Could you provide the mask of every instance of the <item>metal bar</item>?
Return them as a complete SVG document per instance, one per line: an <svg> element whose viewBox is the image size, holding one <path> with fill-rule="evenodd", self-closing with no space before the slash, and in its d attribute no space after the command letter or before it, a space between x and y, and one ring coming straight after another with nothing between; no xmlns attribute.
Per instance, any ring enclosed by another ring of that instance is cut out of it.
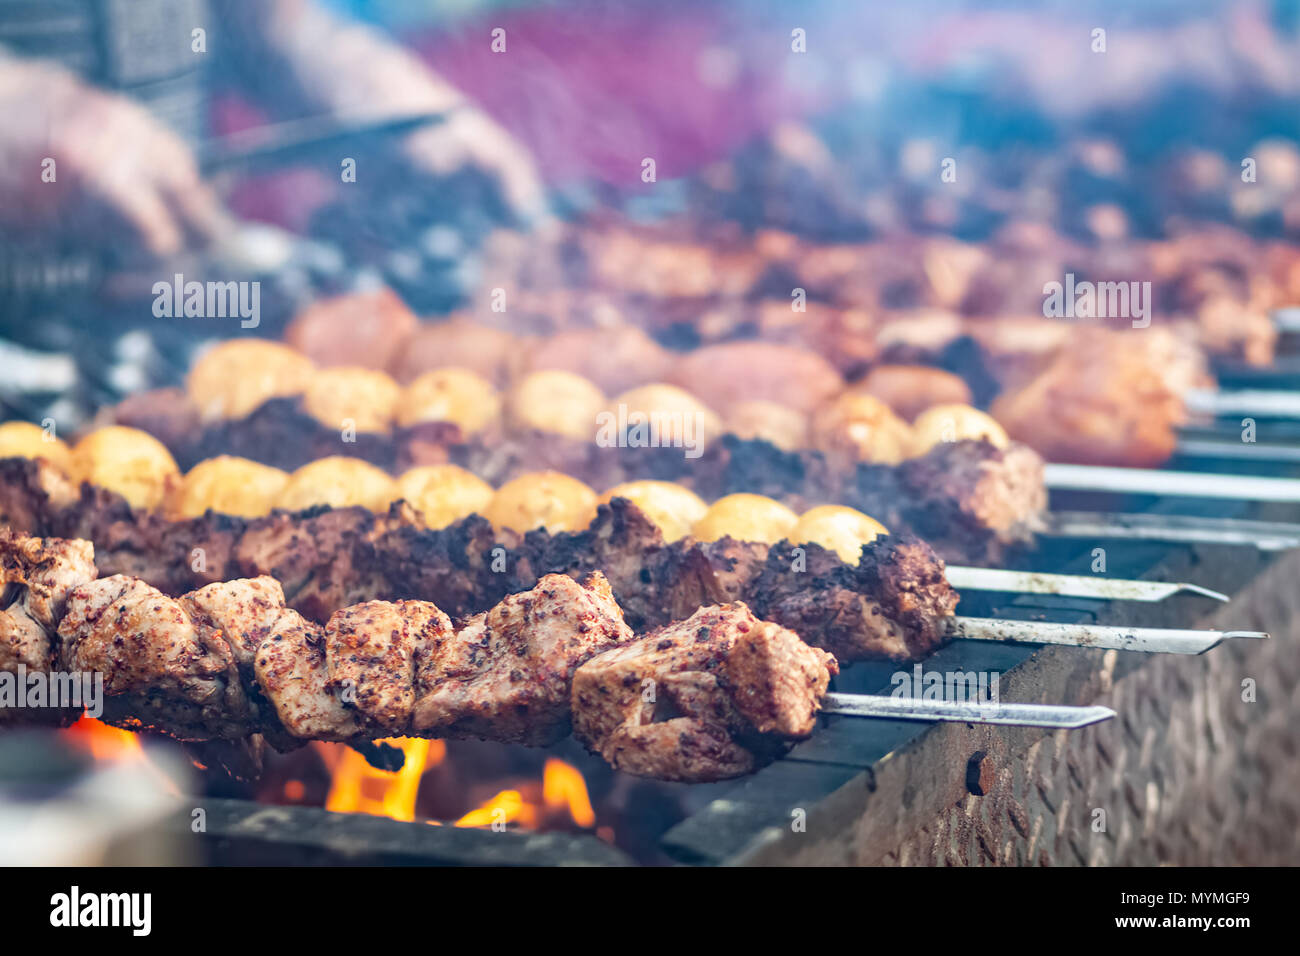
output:
<svg viewBox="0 0 1300 956"><path fill-rule="evenodd" d="M1225 640L1234 639L1268 639L1266 632L1152 628L1073 624L989 618L955 616L945 620L945 629L947 637L1010 643L1048 644L1154 653L1170 653L1196 655L1205 653Z"/></svg>
<svg viewBox="0 0 1300 956"><path fill-rule="evenodd" d="M1188 457L1202 457L1267 462L1292 463L1300 463L1300 446L1286 445L1260 444L1252 442L1193 439L1181 439L1176 448L1176 455Z"/></svg>
<svg viewBox="0 0 1300 956"><path fill-rule="evenodd" d="M1273 418L1300 418L1300 391L1255 389L1220 391L1193 389L1184 393L1184 403L1190 411L1217 416L1240 415Z"/></svg>
<svg viewBox="0 0 1300 956"><path fill-rule="evenodd" d="M948 582L959 590L972 590L1054 595L1128 601L1159 602L1179 593L1193 593L1225 602L1230 601L1227 595L1204 587L1188 583L1103 578L1094 576L1045 573L953 566L947 566L946 573Z"/></svg>
<svg viewBox="0 0 1300 956"><path fill-rule="evenodd" d="M200 166L205 173L237 168L281 165L325 150L405 134L427 125L444 122L454 110L377 118L358 118L328 114L261 126L199 144L197 152Z"/></svg>
<svg viewBox="0 0 1300 956"><path fill-rule="evenodd" d="M1058 537L1154 541L1197 544L1243 546L1266 552L1300 548L1300 525L1284 523L1195 516L1150 514L1146 513L1120 514L1063 511L1047 513L1044 517L1044 525L1039 534Z"/></svg>
<svg viewBox="0 0 1300 956"><path fill-rule="evenodd" d="M1255 476L1051 463L1044 466L1045 483L1049 488L1157 495L1170 495L1278 502L1300 502L1300 479L1261 477Z"/></svg>
<svg viewBox="0 0 1300 956"><path fill-rule="evenodd" d="M1113 718L1117 713L1104 706L1043 705L1018 703L976 702L952 702L903 697L833 693L823 696L821 712L854 717L956 722L1041 727L1057 729L1076 729Z"/></svg>

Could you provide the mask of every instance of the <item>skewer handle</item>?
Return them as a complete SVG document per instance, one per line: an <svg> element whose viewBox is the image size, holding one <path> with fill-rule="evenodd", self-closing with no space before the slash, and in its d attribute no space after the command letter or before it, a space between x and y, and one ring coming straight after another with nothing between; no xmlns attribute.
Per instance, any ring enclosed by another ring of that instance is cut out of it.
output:
<svg viewBox="0 0 1300 956"><path fill-rule="evenodd" d="M1076 729L1113 718L1117 714L1105 706L1081 706L986 702L954 702L890 696L829 693L823 697L822 712L865 718L955 722L1042 727L1056 729Z"/></svg>

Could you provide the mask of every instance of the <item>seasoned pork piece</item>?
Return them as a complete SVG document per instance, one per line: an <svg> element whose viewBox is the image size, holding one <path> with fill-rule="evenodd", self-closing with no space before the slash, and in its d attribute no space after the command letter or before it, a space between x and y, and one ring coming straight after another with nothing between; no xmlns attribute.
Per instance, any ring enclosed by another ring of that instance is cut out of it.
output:
<svg viewBox="0 0 1300 956"><path fill-rule="evenodd" d="M346 706L330 686L323 628L290 609L279 617L257 651L254 671L260 691L270 702L280 723L291 737L303 740L346 741L359 735L361 728L355 712Z"/></svg>
<svg viewBox="0 0 1300 956"><path fill-rule="evenodd" d="M594 655L634 639L604 577L594 572L580 584L566 575L548 574L529 592L512 595L487 612L470 618L451 640L445 641L421 671L422 692L414 705L413 730L422 735L446 737L475 737L540 746L561 739L570 729L570 687L575 670Z"/></svg>
<svg viewBox="0 0 1300 956"><path fill-rule="evenodd" d="M72 589L93 580L96 576L93 545L87 541L32 537L0 528L0 670L14 671L20 663L30 670L50 671L56 652L55 630Z"/></svg>
<svg viewBox="0 0 1300 956"><path fill-rule="evenodd" d="M766 564L748 592L750 601L760 616L794 630L811 644L827 649L842 661L877 659L905 660L927 656L944 638L943 621L952 614L959 597L947 582L944 563L924 541L906 536L883 536L862 547L858 565L848 565L834 552L813 544L800 545L802 565L794 565L795 549L786 542L771 548Z"/></svg>
<svg viewBox="0 0 1300 956"><path fill-rule="evenodd" d="M415 700L417 670L421 671L421 685L432 689L437 680L436 665L444 646L454 635L450 619L433 604L420 601L372 601L344 608L333 615L326 626L325 647L330 689L346 704L351 704L368 729L399 735L407 730Z"/></svg>
<svg viewBox="0 0 1300 956"><path fill-rule="evenodd" d="M232 651L221 632L202 621L195 621L182 604L137 579L116 575L73 588L58 633L61 639L60 661L68 670L103 674L105 701L104 719L130 727L158 729L182 740L245 736L253 730L254 716L244 693Z"/></svg>
<svg viewBox="0 0 1300 956"><path fill-rule="evenodd" d="M757 619L744 603L700 608L691 618L661 628L632 644L600 654L579 668L573 679L572 704L575 736L617 769L639 775L686 782L714 781L745 774L778 753L785 741L809 736L831 676L839 671L833 656L805 644L791 630Z"/></svg>
<svg viewBox="0 0 1300 956"><path fill-rule="evenodd" d="M214 583L184 595L178 600L194 620L203 620L221 632L235 659L241 666L251 664L260 646L286 611L285 597L280 583L271 576Z"/></svg>

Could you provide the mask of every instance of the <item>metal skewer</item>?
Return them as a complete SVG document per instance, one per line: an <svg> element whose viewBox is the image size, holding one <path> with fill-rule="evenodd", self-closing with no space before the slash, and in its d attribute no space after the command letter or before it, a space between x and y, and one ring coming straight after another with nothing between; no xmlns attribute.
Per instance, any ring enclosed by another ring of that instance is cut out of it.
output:
<svg viewBox="0 0 1300 956"><path fill-rule="evenodd" d="M1216 391L1201 389L1194 389L1184 393L1184 403L1190 411L1217 416L1241 415L1271 418L1300 418L1300 392L1280 389L1247 389L1227 391Z"/></svg>
<svg viewBox="0 0 1300 956"><path fill-rule="evenodd" d="M1043 705L1019 703L974 702L954 702L926 700L909 697L829 693L823 697L821 712L855 717L976 723L1061 729L1076 729L1113 718L1117 713L1104 706Z"/></svg>
<svg viewBox="0 0 1300 956"><path fill-rule="evenodd" d="M1159 602L1179 593L1193 593L1224 602L1231 600L1228 595L1195 584L1106 578L1082 575L1074 575L949 566L945 571L949 583L959 590L971 590L1054 595L1128 601Z"/></svg>
<svg viewBox="0 0 1300 956"><path fill-rule="evenodd" d="M1300 463L1300 446L1265 444L1251 442L1197 439L1182 439L1177 445L1175 454L1185 457L1200 457L1282 463Z"/></svg>
<svg viewBox="0 0 1300 956"><path fill-rule="evenodd" d="M1277 502L1300 502L1300 479L1261 477L1242 475L1171 471L1150 469L1062 464L1051 463L1044 467L1045 484L1048 488L1156 495L1169 495Z"/></svg>
<svg viewBox="0 0 1300 956"><path fill-rule="evenodd" d="M1105 649L1115 649L1150 653L1203 654L1224 641L1231 639L1269 639L1267 632L1152 628L1073 624L973 617L954 616L946 619L944 627L947 637L1010 643L1050 644Z"/></svg>
<svg viewBox="0 0 1300 956"><path fill-rule="evenodd" d="M1300 524L1195 516L1151 514L1147 513L1119 514L1065 511L1047 513L1044 517L1045 525L1039 533L1058 537L1152 541L1217 545L1246 546L1267 552L1300 548Z"/></svg>

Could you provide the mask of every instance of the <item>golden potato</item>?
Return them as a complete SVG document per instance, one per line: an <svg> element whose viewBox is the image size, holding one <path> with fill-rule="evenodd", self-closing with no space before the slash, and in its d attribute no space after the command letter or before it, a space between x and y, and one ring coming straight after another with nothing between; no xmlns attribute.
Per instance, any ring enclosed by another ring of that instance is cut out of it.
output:
<svg viewBox="0 0 1300 956"><path fill-rule="evenodd" d="M805 412L809 412L840 391L844 383L839 371L828 361L810 350L776 343L750 340L730 342L698 348L687 354L674 367L669 379L674 383L688 389L711 407L725 412L733 403L752 400L768 400Z"/></svg>
<svg viewBox="0 0 1300 956"><path fill-rule="evenodd" d="M847 563L856 565L859 561L862 545L869 543L880 535L888 535L888 530L876 520L858 510L843 506L825 505L810 509L802 514L790 536L791 540L799 544L814 543L835 552Z"/></svg>
<svg viewBox="0 0 1300 956"><path fill-rule="evenodd" d="M322 369L314 374L304 397L304 409L321 424L332 429L341 429L350 421L357 432L384 433L391 430L401 389L387 373L365 368L340 366Z"/></svg>
<svg viewBox="0 0 1300 956"><path fill-rule="evenodd" d="M880 400L865 394L846 393L825 405L814 414L811 426L813 445L828 454L847 454L859 461L887 464L897 464L907 457L912 446L911 428Z"/></svg>
<svg viewBox="0 0 1300 956"><path fill-rule="evenodd" d="M23 421L11 421L0 424L0 457L43 458L66 474L70 474L72 466L70 450L66 443L36 424Z"/></svg>
<svg viewBox="0 0 1300 956"><path fill-rule="evenodd" d="M336 508L362 506L377 512L385 511L390 503L400 497L396 483L386 472L363 460L342 456L330 456L307 464L293 472L274 503L277 508L298 511L317 505L328 505Z"/></svg>
<svg viewBox="0 0 1300 956"><path fill-rule="evenodd" d="M798 521L798 516L784 505L766 496L738 492L724 497L714 502L693 528L694 536L703 541L713 541L728 536L738 540L773 544L790 536Z"/></svg>
<svg viewBox="0 0 1300 956"><path fill-rule="evenodd" d="M197 359L186 380L187 392L205 422L245 417L269 399L302 394L307 388L315 368L311 360L285 345L260 339L240 339L220 343Z"/></svg>
<svg viewBox="0 0 1300 956"><path fill-rule="evenodd" d="M425 422L448 422L457 425L466 438L497 421L501 415L502 401L495 387L487 380L475 372L465 368L447 367L428 372L418 377L403 390L397 409L397 420L400 425L409 426Z"/></svg>
<svg viewBox="0 0 1300 956"><path fill-rule="evenodd" d="M807 447L808 419L803 413L796 409L766 400L752 400L737 403L731 406L726 415L726 431L739 437L750 439L761 439L787 451L795 451Z"/></svg>
<svg viewBox="0 0 1300 956"><path fill-rule="evenodd" d="M939 443L985 438L999 448L1006 448L1009 443L1008 435L1001 425L989 415L967 405L947 404L932 407L921 414L913 424L912 456L920 456Z"/></svg>
<svg viewBox="0 0 1300 956"><path fill-rule="evenodd" d="M691 490L674 482L651 480L639 480L620 484L611 488L600 497L600 503L606 503L617 497L625 498L633 502L651 522L661 530L666 541L675 541L692 533L692 529L708 510L707 504Z"/></svg>
<svg viewBox="0 0 1300 956"><path fill-rule="evenodd" d="M527 375L511 390L506 399L506 412L508 425L515 430L535 429L581 440L591 440L595 433L597 416L605 406L606 397L596 385L579 375L563 370L541 370Z"/></svg>
<svg viewBox="0 0 1300 956"><path fill-rule="evenodd" d="M693 395L677 386L658 383L643 386L624 392L615 398L600 417L597 430L597 442L605 447L619 445L621 429L629 447L683 447L689 452L699 452L723 431L720 417Z"/></svg>
<svg viewBox="0 0 1300 956"><path fill-rule="evenodd" d="M248 518L260 517L269 513L288 482L290 475L279 469L240 457L221 456L201 461L186 473L174 498L171 510L176 518L190 518L200 516L210 509L216 512Z"/></svg>
<svg viewBox="0 0 1300 956"><path fill-rule="evenodd" d="M490 484L463 468L449 464L414 467L401 475L396 482L399 495L420 511L429 528L443 528L474 513L484 514L495 493Z"/></svg>
<svg viewBox="0 0 1300 956"><path fill-rule="evenodd" d="M72 450L71 474L76 482L88 482L111 490L121 495L135 508L159 508L179 484L179 470L169 451L156 439L143 431L123 426L111 426L91 432L76 443Z"/></svg>
<svg viewBox="0 0 1300 956"><path fill-rule="evenodd" d="M523 475L507 483L497 490L484 514L494 525L521 533L537 528L544 528L552 532L582 530L588 526L595 514L597 501L595 492L581 481L556 471L543 471Z"/></svg>

